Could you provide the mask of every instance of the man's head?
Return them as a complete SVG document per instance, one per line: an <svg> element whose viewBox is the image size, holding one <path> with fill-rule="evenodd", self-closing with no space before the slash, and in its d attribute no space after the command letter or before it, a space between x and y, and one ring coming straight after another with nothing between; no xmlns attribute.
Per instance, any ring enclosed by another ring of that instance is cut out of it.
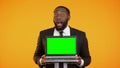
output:
<svg viewBox="0 0 120 68"><path fill-rule="evenodd" d="M63 30L67 25L68 23L69 18L70 20L70 13L69 9L63 6L59 6L55 8L54 13L54 21L53 19L56 29L59 31Z"/></svg>

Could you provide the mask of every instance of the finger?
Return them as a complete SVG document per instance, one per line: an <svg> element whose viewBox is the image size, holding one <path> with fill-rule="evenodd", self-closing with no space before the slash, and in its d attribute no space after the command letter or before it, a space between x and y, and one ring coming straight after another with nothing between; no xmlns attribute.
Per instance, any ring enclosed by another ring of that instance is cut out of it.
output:
<svg viewBox="0 0 120 68"><path fill-rule="evenodd" d="M42 59L42 64L46 64L46 63L45 59Z"/></svg>
<svg viewBox="0 0 120 68"><path fill-rule="evenodd" d="M76 62L70 62L67 64L76 64Z"/></svg>
<svg viewBox="0 0 120 68"><path fill-rule="evenodd" d="M45 55L42 55L42 57L45 57Z"/></svg>
<svg viewBox="0 0 120 68"><path fill-rule="evenodd" d="M46 63L45 59L44 61L43 61L45 65Z"/></svg>
<svg viewBox="0 0 120 68"><path fill-rule="evenodd" d="M43 60L45 57L45 55L42 55Z"/></svg>
<svg viewBox="0 0 120 68"><path fill-rule="evenodd" d="M81 60L81 57L79 56L75 57L78 59L76 60Z"/></svg>
<svg viewBox="0 0 120 68"><path fill-rule="evenodd" d="M80 61L79 59L77 64L81 64L81 59Z"/></svg>

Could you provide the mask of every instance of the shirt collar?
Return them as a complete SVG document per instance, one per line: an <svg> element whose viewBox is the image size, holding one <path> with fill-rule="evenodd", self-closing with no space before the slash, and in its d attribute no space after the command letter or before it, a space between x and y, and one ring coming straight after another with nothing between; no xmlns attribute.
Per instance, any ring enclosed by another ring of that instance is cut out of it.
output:
<svg viewBox="0 0 120 68"><path fill-rule="evenodd" d="M68 25L63 31L63 36L70 36L70 27ZM57 29L55 27L53 36L60 36L59 31L55 30Z"/></svg>

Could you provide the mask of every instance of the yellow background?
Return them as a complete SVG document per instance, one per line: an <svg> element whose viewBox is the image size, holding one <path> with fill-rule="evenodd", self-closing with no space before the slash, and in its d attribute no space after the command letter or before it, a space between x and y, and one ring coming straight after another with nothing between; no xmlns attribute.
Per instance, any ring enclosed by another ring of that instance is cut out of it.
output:
<svg viewBox="0 0 120 68"><path fill-rule="evenodd" d="M0 68L38 68L38 67L33 61L33 57L36 46L38 36L40 31L54 26L53 21L53 11L55 7L61 5L65 6L69 8L71 12L71 18L69 22L69 25L80 30L85 31L89 42L89 47L92 58L92 62L91 63L87 68L120 68L120 19L120 1L118 0L0 0Z"/></svg>

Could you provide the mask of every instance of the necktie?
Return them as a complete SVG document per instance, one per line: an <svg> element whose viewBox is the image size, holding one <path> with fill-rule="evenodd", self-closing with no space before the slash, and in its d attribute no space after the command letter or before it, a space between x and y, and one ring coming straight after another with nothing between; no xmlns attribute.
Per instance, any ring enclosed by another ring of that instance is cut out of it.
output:
<svg viewBox="0 0 120 68"><path fill-rule="evenodd" d="M59 64L59 68L63 68L63 63L61 61ZM61 31L59 32L61 37L63 37L63 31Z"/></svg>
<svg viewBox="0 0 120 68"><path fill-rule="evenodd" d="M60 62L59 64L59 68L63 68L63 62Z"/></svg>
<svg viewBox="0 0 120 68"><path fill-rule="evenodd" d="M61 37L63 37L63 31L61 31L59 32Z"/></svg>

